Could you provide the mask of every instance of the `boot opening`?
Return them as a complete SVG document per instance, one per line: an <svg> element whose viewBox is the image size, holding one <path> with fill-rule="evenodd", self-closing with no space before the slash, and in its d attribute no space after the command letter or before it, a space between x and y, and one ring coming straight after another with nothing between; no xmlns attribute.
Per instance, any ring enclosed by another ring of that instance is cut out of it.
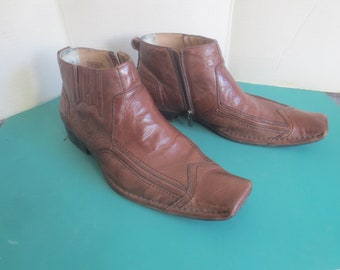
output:
<svg viewBox="0 0 340 270"><path fill-rule="evenodd" d="M116 56L112 52L108 52L103 50L97 50L85 48L69 48L64 50L63 50L60 56L63 61L76 65L79 65L91 68L100 69L105 69L112 68L120 64Z"/></svg>
<svg viewBox="0 0 340 270"><path fill-rule="evenodd" d="M173 49L178 50L188 47L204 45L212 42L212 39L200 36L182 34L172 33L158 33L156 34L149 34L142 37L140 38L145 42L151 44L165 47L169 47Z"/></svg>

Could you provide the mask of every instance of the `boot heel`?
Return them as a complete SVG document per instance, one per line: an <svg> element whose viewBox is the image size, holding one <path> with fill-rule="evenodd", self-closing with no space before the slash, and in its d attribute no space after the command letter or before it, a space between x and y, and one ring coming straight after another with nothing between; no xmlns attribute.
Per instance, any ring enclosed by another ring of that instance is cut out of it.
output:
<svg viewBox="0 0 340 270"><path fill-rule="evenodd" d="M68 136L68 137L73 144L75 145L82 151L86 154L89 155L91 154L89 150L87 148L84 143L79 140L67 127L66 129Z"/></svg>
<svg viewBox="0 0 340 270"><path fill-rule="evenodd" d="M179 114L177 113L164 111L160 111L163 116L168 120L170 121L178 117Z"/></svg>

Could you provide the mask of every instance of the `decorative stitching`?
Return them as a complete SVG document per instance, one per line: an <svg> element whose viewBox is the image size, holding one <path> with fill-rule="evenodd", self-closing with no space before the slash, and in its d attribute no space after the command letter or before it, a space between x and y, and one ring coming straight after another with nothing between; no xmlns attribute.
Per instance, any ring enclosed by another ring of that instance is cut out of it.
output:
<svg viewBox="0 0 340 270"><path fill-rule="evenodd" d="M297 141L307 141L310 139L319 138L323 136L323 133L311 136L304 136L292 138L286 138L288 137L283 138L277 137L279 138L261 137L247 136L243 135L227 130L223 130L223 132L219 130L214 129L207 125L208 127L212 129L219 134L223 136L225 136L225 134L245 139L262 140L268 140L269 142L269 144L278 141L288 141L292 142Z"/></svg>
<svg viewBox="0 0 340 270"><path fill-rule="evenodd" d="M166 175L159 171L151 167L145 163L128 150L127 148L122 145L116 140L114 140L116 146L122 149L134 158L139 163L146 167L149 170L157 173L158 175L155 174L150 172L152 174L156 177L159 177L160 174L162 177L170 179L177 183L179 185L178 187L182 189L186 189L186 186L185 186L176 179ZM169 184L173 184L171 185L175 184L168 181L169 180L164 179L163 181L167 182Z"/></svg>
<svg viewBox="0 0 340 270"><path fill-rule="evenodd" d="M126 169L135 176L143 183L157 190L174 198L177 199L180 195L172 193L172 192L154 184L148 181L147 179L143 178L128 166L127 165L125 162L120 159L117 158L116 160ZM108 150L105 151L103 150L102 151L98 151L98 152L111 153L112 155L112 152ZM112 180L112 178L108 176L111 180ZM115 180L114 182L116 183Z"/></svg>
<svg viewBox="0 0 340 270"><path fill-rule="evenodd" d="M280 133L285 130L276 130L264 127L260 127L255 124L247 123L241 120L236 117L232 116L234 115L227 116L223 114L218 112L217 114L221 117L225 118L230 119L235 122L242 126L253 129L254 130L264 131L269 132L273 132Z"/></svg>
<svg viewBox="0 0 340 270"><path fill-rule="evenodd" d="M195 165L197 163L192 163L187 166L187 181L188 185L187 186L186 193L175 202L168 207L178 208L179 209L186 204L192 199L195 194L197 183L196 178L192 179L191 174L191 167Z"/></svg>
<svg viewBox="0 0 340 270"><path fill-rule="evenodd" d="M188 213L192 212L201 213L220 214L227 214L231 211L225 210L226 211L221 210L221 211L205 209L201 209L186 207L178 208L170 207L166 204L162 203L149 199L145 198L130 192L123 188L117 185L112 181L110 176L107 176L112 184L115 184L114 187L114 188L118 189L121 193L125 193L132 197L135 197L136 199L137 200L150 202L148 203L152 204L162 206L164 207L163 211L172 213L171 212L170 209L182 210L182 211L184 214L186 210Z"/></svg>
<svg viewBox="0 0 340 270"><path fill-rule="evenodd" d="M229 212L228 210L224 211L213 211L205 209L199 210L196 209L198 208L185 207L185 205L189 204L195 196L196 195L197 187L197 180L198 170L203 167L214 167L219 166L213 162L209 164L199 163L192 163L188 165L187 175L188 181L188 187L187 193L167 208L182 209L191 209L195 211L202 212L218 212L222 213ZM205 203L200 202L199 205L210 208L212 206L221 208L221 206L215 204ZM191 168L194 167L195 165L195 172L193 175L191 172ZM191 176L192 174L194 177L193 179Z"/></svg>
<svg viewBox="0 0 340 270"><path fill-rule="evenodd" d="M166 111L170 110L165 106L165 104L164 99L161 92L162 92L160 84L158 82L152 74L148 74L151 73L141 64L139 64L138 70L140 74L141 80L142 80L146 88L154 99L158 108L158 109ZM153 88L156 90L149 89L151 88L146 87L146 85L148 85Z"/></svg>

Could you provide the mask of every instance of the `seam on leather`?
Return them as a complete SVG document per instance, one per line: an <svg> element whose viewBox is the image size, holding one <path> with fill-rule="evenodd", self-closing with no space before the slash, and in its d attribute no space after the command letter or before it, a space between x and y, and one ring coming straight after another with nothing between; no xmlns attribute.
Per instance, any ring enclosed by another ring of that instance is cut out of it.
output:
<svg viewBox="0 0 340 270"><path fill-rule="evenodd" d="M151 167L147 164L137 157L126 148L118 142L115 139L115 145L113 146L121 148L124 152L131 156L134 160L131 161L134 163L139 165L136 166L140 167L139 163L140 164L142 165L146 168L140 168L143 170L149 170L149 173L153 175L155 177L161 177L164 179L160 179L163 181L180 189L185 190L186 188L187 187L174 178L166 175Z"/></svg>
<svg viewBox="0 0 340 270"><path fill-rule="evenodd" d="M160 105L159 102L155 102L158 108L162 110L171 111L166 107L162 93L162 90L160 84L153 74L141 63L140 63L138 67L138 70L140 74L141 80L146 82L144 85L152 96L155 101L160 101ZM155 89L155 91L152 91L146 87L146 84L152 84ZM153 96L156 95L156 98Z"/></svg>
<svg viewBox="0 0 340 270"><path fill-rule="evenodd" d="M168 204L161 203L153 200L142 197L130 192L119 186L115 184L113 188L117 188L120 192L128 194L128 196L135 197L137 201L145 201L149 202L149 206L152 206L152 204L160 206L164 206L163 211L170 213L174 213L171 210L173 209L178 211L174 212L179 214L182 213L189 213L194 212L199 213L218 214L228 214L230 211L227 210L215 211L207 209L202 209L187 207L177 208L173 207L169 207ZM112 183L111 177L107 177L111 179L110 183ZM180 211L177 210L182 210Z"/></svg>
<svg viewBox="0 0 340 270"><path fill-rule="evenodd" d="M136 176L137 179L144 184L161 192L170 196L175 199L182 195L180 195L168 190L164 187L157 185L149 181L144 177L137 173L129 166L124 161L119 158L116 158L117 161L126 169L135 176ZM110 150L106 150L106 151L103 150L100 152L104 153L113 154ZM112 177L106 176L112 180ZM116 184L117 185L116 181L112 181ZM130 193L133 194L135 193Z"/></svg>

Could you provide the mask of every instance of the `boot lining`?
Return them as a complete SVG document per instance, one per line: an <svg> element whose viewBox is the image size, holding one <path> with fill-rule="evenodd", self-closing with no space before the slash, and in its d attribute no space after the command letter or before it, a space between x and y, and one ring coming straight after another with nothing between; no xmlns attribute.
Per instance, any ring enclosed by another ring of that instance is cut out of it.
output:
<svg viewBox="0 0 340 270"><path fill-rule="evenodd" d="M106 69L111 68L117 66L119 62L114 53L108 52L103 50L97 50L85 48L70 48L63 51L60 57L65 61L72 64L85 66L90 68L101 69Z"/></svg>
<svg viewBox="0 0 340 270"><path fill-rule="evenodd" d="M163 33L165 34L159 33L161 34L151 34L143 36L141 39L146 42L150 44L167 47L169 47L173 49L178 50L188 47L197 46L207 44L209 43L213 40L211 39L200 36L181 34L169 34Z"/></svg>

